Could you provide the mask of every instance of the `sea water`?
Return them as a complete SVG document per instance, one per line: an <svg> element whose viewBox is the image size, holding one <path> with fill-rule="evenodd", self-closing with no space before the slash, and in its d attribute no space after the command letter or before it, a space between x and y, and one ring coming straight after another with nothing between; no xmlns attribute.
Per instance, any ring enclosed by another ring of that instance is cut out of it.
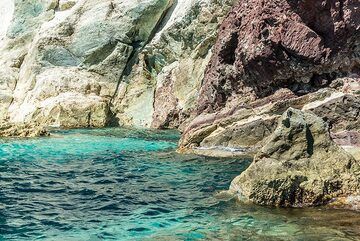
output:
<svg viewBox="0 0 360 241"><path fill-rule="evenodd" d="M177 132L163 131L116 129L104 129L102 130L76 130L55 132L51 137L23 139L0 139L0 240L49 240L64 241L133 240L302 240L360 240L360 213L356 212L321 208L305 209L285 209L264 207L242 203L233 198L218 193L227 189L232 179L246 169L251 160L210 158L190 155L180 155L175 152L179 136Z"/></svg>

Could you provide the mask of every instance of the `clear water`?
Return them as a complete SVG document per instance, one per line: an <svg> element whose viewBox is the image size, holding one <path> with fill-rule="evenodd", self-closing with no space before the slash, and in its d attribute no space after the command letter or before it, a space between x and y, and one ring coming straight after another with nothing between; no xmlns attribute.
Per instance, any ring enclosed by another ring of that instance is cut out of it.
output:
<svg viewBox="0 0 360 241"><path fill-rule="evenodd" d="M59 241L136 240L304 240L360 240L360 213L348 211L319 209L275 209L243 204L231 199L216 195L219 191L227 189L231 180L248 166L250 160L232 159L221 159L175 154L179 134L172 132L117 129L105 129L103 130L82 130L58 132L54 137L22 140L7 139L0 140L0 240L55 240Z"/></svg>

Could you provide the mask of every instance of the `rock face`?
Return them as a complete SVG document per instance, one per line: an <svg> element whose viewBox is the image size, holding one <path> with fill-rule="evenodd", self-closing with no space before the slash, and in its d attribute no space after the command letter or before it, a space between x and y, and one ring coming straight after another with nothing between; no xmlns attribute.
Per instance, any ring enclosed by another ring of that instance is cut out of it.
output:
<svg viewBox="0 0 360 241"><path fill-rule="evenodd" d="M257 155L250 167L234 180L231 185L231 190L236 192L240 198L260 204L283 206L307 206L324 204L329 202L332 198L360 194L360 163L333 142L330 136L327 124L320 118L311 113L303 112L297 109L289 108L282 116L276 129L272 135L268 138L265 145Z"/></svg>
<svg viewBox="0 0 360 241"><path fill-rule="evenodd" d="M49 136L50 134L44 126L40 126L30 123L32 124L18 124L0 123L0 136L3 137L34 137L45 136Z"/></svg>
<svg viewBox="0 0 360 241"><path fill-rule="evenodd" d="M0 5L1 18L3 24L0 30L0 61L2 65L0 81L0 119L13 123L24 123L33 122L51 126L70 127L98 127L112 125L151 126L157 128L176 128L187 118L194 105L205 69L210 59L212 46L215 42L219 25L232 5L233 0L149 0L134 1L126 0L87 1L79 0L45 0L23 1L12 0Z"/></svg>
<svg viewBox="0 0 360 241"><path fill-rule="evenodd" d="M238 1L221 25L210 63L206 70L197 105L188 125L185 129L181 142L181 149L227 147L240 149L261 147L261 141L272 133L276 126L276 121L287 108L292 107L311 111L329 122L332 132L353 131L360 133L359 119L360 105L360 6L358 1L351 0L339 1L323 0L319 1L259 0ZM250 138L248 133L255 133Z"/></svg>
<svg viewBox="0 0 360 241"><path fill-rule="evenodd" d="M285 206L317 205L328 202L330 198L359 192L359 163L336 144L346 146L346 150L358 159L360 138L360 5L358 0L241 0L48 0L10 0L0 2L0 121L0 135L15 136L47 135L44 127L53 126L66 128L87 127L101 127L115 125L160 128L177 128L183 131L179 149L209 155L245 154L253 155L260 150L250 168L233 182L232 189L237 190L244 198L258 203Z"/></svg>
<svg viewBox="0 0 360 241"><path fill-rule="evenodd" d="M99 127L108 125L112 120L110 108L111 99L116 90L118 82L132 54L138 46L145 45L163 15L171 5L172 1L168 0L158 0L144 1L140 3L129 1L91 1L61 1L58 9L67 11L52 11L51 21L40 26L37 33L33 38L22 63L21 64L12 103L8 110L11 122L28 122L33 121L44 124L65 127L83 127L92 126ZM16 25L17 22L33 26L33 19L29 20L23 15L18 16L15 14L13 21L14 25L8 32L8 37L17 39L24 35L23 29L27 31L29 26ZM25 2L15 2L15 13L19 12L29 14ZM39 11L44 9L35 0L32 7L39 7ZM55 0L53 5L47 7L51 9L58 8Z"/></svg>
<svg viewBox="0 0 360 241"><path fill-rule="evenodd" d="M0 18L1 22L0 39L0 65L2 66L0 70L0 120L4 119L8 114L8 109L13 100L13 93L19 78L20 67L22 64L30 46L31 41L35 34L35 30L43 23L50 20L54 17L54 6L53 1L20 1L10 0L0 2Z"/></svg>
<svg viewBox="0 0 360 241"><path fill-rule="evenodd" d="M360 13L359 2L355 0L335 1L328 0L314 1L309 0L301 1L279 0L266 1L262 0L249 0L239 2L232 10L221 26L219 36L211 62L207 69L199 100L199 111L214 111L225 106L227 102L238 96L243 98L254 99L270 95L280 88L286 87L298 94L304 94L325 86L335 79L353 73L359 74L360 38Z"/></svg>
<svg viewBox="0 0 360 241"><path fill-rule="evenodd" d="M180 0L174 2L161 23L155 36L140 52L138 57L128 74L120 84L119 91L114 103L117 116L123 125L142 126L157 128L177 128L189 117L190 111L194 108L203 77L205 69L210 59L212 47L215 43L218 27L234 1L230 0L215 1L211 0Z"/></svg>

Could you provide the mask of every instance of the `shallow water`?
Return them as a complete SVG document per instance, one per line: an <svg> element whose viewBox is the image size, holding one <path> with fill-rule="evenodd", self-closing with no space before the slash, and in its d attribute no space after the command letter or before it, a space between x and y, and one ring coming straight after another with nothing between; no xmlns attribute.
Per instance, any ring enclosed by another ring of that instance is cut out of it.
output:
<svg viewBox="0 0 360 241"><path fill-rule="evenodd" d="M104 129L102 130L79 130L58 132L50 138L39 138L23 140L9 139L0 140L0 240L74 240L78 241L117 240L360 240L360 213L349 211L318 209L275 209L243 204L236 201L218 197L217 192L227 189L232 179L247 167L249 160L233 159L220 159L176 154L175 150L179 136L176 132L120 129Z"/></svg>

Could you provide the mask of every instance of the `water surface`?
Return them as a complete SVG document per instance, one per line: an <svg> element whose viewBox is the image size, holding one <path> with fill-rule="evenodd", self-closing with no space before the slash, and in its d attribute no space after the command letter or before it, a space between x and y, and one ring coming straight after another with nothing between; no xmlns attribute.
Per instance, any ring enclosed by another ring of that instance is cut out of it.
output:
<svg viewBox="0 0 360 241"><path fill-rule="evenodd" d="M228 188L231 180L248 166L250 160L206 158L197 156L181 155L175 153L179 133L167 131L131 130L125 129L105 129L101 130L78 130L57 132L51 138L37 138L21 140L13 139L0 139L0 240L52 240L56 241L139 240L306 240L360 240L360 213L348 211L320 209L280 209L241 204L233 199L218 197L217 193Z"/></svg>

